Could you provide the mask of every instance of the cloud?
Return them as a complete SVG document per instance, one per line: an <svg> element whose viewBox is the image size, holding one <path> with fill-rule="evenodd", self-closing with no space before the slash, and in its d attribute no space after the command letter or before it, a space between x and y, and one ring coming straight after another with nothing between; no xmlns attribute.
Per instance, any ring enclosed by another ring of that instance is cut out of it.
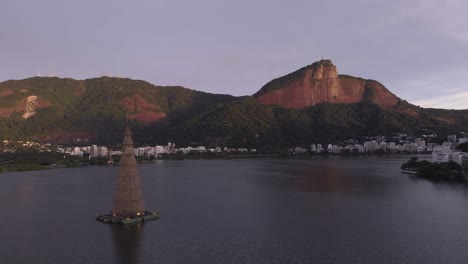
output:
<svg viewBox="0 0 468 264"><path fill-rule="evenodd" d="M468 44L468 17L466 14L466 10L468 10L468 1L464 0L415 0L411 1L402 1L400 8L400 18L402 19L421 23L425 25L427 29L433 31L438 34L453 38Z"/></svg>
<svg viewBox="0 0 468 264"><path fill-rule="evenodd" d="M422 107L435 108L458 109L468 109L468 92L460 92L462 93L449 94L449 95L434 97L427 98L413 102L413 103Z"/></svg>
<svg viewBox="0 0 468 264"><path fill-rule="evenodd" d="M415 76L415 78L394 83L394 87L398 87L400 92L397 93L401 98L407 100L412 103L424 107L459 109L468 109L468 77L466 74L468 67L462 67L452 70L442 69L444 70L423 76Z"/></svg>

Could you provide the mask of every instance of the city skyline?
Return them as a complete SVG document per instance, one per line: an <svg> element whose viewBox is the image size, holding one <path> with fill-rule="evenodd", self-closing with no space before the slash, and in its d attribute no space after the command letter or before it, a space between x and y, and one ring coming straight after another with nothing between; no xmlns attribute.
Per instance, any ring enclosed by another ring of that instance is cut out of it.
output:
<svg viewBox="0 0 468 264"><path fill-rule="evenodd" d="M468 3L459 0L437 1L397 1L359 0L352 3L341 1L318 2L314 1L200 1L196 3L181 1L140 1L136 4L123 1L111 1L68 3L46 0L41 2L23 1L8 1L0 11L0 33L3 37L0 53L4 63L0 67L0 81L31 77L40 72L42 76L54 75L79 79L85 79L106 75L144 80L157 85L178 85L205 92L239 95L251 95L272 79L285 75L324 57L333 61L340 73L377 80L402 99L419 106L454 109L468 109L468 77L464 74L468 68L468 20L464 14L468 7Z"/></svg>

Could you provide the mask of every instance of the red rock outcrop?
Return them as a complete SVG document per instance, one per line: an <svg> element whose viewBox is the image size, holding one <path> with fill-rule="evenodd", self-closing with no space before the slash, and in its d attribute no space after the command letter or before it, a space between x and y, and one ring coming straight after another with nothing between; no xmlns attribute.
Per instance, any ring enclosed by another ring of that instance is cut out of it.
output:
<svg viewBox="0 0 468 264"><path fill-rule="evenodd" d="M122 105L129 115L128 117L131 119L137 120L142 122L148 124L159 121L164 121L167 117L166 113L163 112L158 105L148 103L147 101L138 94L132 95L134 96L124 98L122 101Z"/></svg>
<svg viewBox="0 0 468 264"><path fill-rule="evenodd" d="M300 109L315 105L322 102L351 104L360 102L366 100L372 101L382 107L388 109L396 105L400 99L393 94L382 85L376 81L369 80L343 75L339 75L334 64L329 60L321 60L290 74L274 80L268 83L258 92L254 95L260 103L270 105L272 104L295 109Z"/></svg>

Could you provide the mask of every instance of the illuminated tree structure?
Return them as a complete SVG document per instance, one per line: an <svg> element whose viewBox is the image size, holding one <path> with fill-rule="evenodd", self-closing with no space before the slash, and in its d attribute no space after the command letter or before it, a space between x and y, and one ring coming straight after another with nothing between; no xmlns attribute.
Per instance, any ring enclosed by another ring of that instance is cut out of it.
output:
<svg viewBox="0 0 468 264"><path fill-rule="evenodd" d="M122 154L121 154L119 175L117 183L117 189L113 199L112 214L97 215L97 220L105 223L124 224L143 222L146 220L154 220L159 218L159 213L151 212L145 210L143 198L143 193L141 187L141 183L133 148L133 142L130 129L127 122L123 144Z"/></svg>
<svg viewBox="0 0 468 264"><path fill-rule="evenodd" d="M120 168L117 189L113 201L112 214L119 215L135 215L145 211L142 191L140 177L137 169L137 165L133 149L133 143L129 127L127 124L123 144L123 148L120 161Z"/></svg>

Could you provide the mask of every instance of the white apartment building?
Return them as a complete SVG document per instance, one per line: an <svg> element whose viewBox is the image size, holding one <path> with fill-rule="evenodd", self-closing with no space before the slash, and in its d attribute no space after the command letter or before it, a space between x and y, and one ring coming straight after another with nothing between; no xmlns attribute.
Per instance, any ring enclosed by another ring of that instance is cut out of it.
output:
<svg viewBox="0 0 468 264"><path fill-rule="evenodd" d="M97 145L92 145L90 149L90 153L89 151L90 157L97 157L98 155L98 149Z"/></svg>
<svg viewBox="0 0 468 264"><path fill-rule="evenodd" d="M160 154L168 153L168 148L165 147L167 146L155 146L155 156L158 156Z"/></svg>
<svg viewBox="0 0 468 264"><path fill-rule="evenodd" d="M297 154L302 154L307 152L307 149L300 147L295 147L294 149L294 153Z"/></svg>
<svg viewBox="0 0 468 264"><path fill-rule="evenodd" d="M322 144L317 144L317 147L316 152L318 153L323 152L323 149Z"/></svg>
<svg viewBox="0 0 468 264"><path fill-rule="evenodd" d="M461 165L464 163L462 162L468 162L468 153L463 152L453 151L449 149L443 149L438 151L434 151L432 154L432 162L438 162L436 163L446 162L450 162L452 161L457 163Z"/></svg>
<svg viewBox="0 0 468 264"><path fill-rule="evenodd" d="M143 147L139 148L135 148L133 149L134 151L135 156L145 156L146 154L146 147Z"/></svg>
<svg viewBox="0 0 468 264"><path fill-rule="evenodd" d="M447 135L447 139L449 142L456 143L457 141L457 136L455 135L449 135L448 137Z"/></svg>
<svg viewBox="0 0 468 264"><path fill-rule="evenodd" d="M70 155L77 156L83 156L83 151L78 147L74 147Z"/></svg>
<svg viewBox="0 0 468 264"><path fill-rule="evenodd" d="M315 144L311 144L310 149L311 152L316 152L317 148Z"/></svg>
<svg viewBox="0 0 468 264"><path fill-rule="evenodd" d="M100 146L102 147L98 147L98 156L105 157L109 156L108 155L108 148L106 147Z"/></svg>
<svg viewBox="0 0 468 264"><path fill-rule="evenodd" d="M380 147L379 143L376 141L375 140L368 142L364 142L364 147L365 151L370 151L372 152L378 150Z"/></svg>

